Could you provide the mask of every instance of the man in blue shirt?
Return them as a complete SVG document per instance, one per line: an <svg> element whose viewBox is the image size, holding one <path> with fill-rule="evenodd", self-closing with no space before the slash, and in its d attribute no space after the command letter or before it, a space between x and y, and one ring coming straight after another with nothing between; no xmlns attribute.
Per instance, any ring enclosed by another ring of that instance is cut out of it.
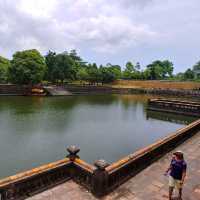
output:
<svg viewBox="0 0 200 200"><path fill-rule="evenodd" d="M169 173L169 200L172 200L172 196L174 188L176 187L179 191L179 198L182 199L182 187L185 179L187 166L186 162L184 161L184 157L182 152L180 151L178 151L173 154L173 158L171 162L170 166L167 171L166 173L170 172Z"/></svg>

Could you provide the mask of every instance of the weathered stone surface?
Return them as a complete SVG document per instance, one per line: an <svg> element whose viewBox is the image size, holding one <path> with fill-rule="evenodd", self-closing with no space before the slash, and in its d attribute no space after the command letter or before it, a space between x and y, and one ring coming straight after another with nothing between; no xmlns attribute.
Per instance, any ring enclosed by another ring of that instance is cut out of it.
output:
<svg viewBox="0 0 200 200"><path fill-rule="evenodd" d="M96 162L94 164L98 169L103 170L110 165L106 162L106 161L101 159L101 160L94 161Z"/></svg>
<svg viewBox="0 0 200 200"><path fill-rule="evenodd" d="M147 168L114 191L105 197L101 198L101 200L147 200L168 200L168 179L163 175L170 162L171 158L172 152L170 152L159 160ZM173 151L180 150L184 152L185 158L188 164L187 178L186 179L183 190L183 200L200 200L200 133L199 133L190 139ZM84 188L77 184L72 181L69 181L52 189L44 192L33 197L29 198L29 200L69 200L98 200L93 195Z"/></svg>
<svg viewBox="0 0 200 200"><path fill-rule="evenodd" d="M70 154L75 155L81 150L77 147L78 146L72 145L68 147L67 150Z"/></svg>

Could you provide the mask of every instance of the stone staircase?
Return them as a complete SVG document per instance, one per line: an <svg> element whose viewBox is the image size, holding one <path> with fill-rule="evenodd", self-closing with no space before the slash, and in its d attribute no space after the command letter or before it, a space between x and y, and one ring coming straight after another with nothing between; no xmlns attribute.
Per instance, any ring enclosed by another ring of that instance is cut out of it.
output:
<svg viewBox="0 0 200 200"><path fill-rule="evenodd" d="M59 86L45 86L44 88L50 96L68 96L73 94L64 88L65 87Z"/></svg>

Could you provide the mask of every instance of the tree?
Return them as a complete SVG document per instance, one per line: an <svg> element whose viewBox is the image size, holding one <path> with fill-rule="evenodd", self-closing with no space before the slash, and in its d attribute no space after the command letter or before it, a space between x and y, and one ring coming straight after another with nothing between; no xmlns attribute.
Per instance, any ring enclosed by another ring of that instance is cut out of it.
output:
<svg viewBox="0 0 200 200"><path fill-rule="evenodd" d="M45 79L51 82L54 82L54 77L56 62L56 53L51 51L49 51L45 57L46 67L47 65L47 70L45 75Z"/></svg>
<svg viewBox="0 0 200 200"><path fill-rule="evenodd" d="M109 83L113 82L116 78L114 74L110 69L110 67L105 67L101 65L99 69L100 73L101 80L102 84Z"/></svg>
<svg viewBox="0 0 200 200"><path fill-rule="evenodd" d="M83 60L81 58L77 53L75 49L74 49L70 51L69 55L73 60L77 62L81 62Z"/></svg>
<svg viewBox="0 0 200 200"><path fill-rule="evenodd" d="M135 68L138 72L141 68L140 64L141 63L137 62Z"/></svg>
<svg viewBox="0 0 200 200"><path fill-rule="evenodd" d="M153 80L161 79L165 79L167 77L171 77L173 72L173 63L167 60L162 61L158 60L157 60L152 63L148 65L147 66L147 70L149 70L149 75L151 76L147 78Z"/></svg>
<svg viewBox="0 0 200 200"><path fill-rule="evenodd" d="M68 54L62 53L61 54L57 54L56 57L55 67L54 72L54 80L58 81L59 79L63 83L65 79L72 80L76 79L74 78L75 75L73 70L74 62L71 57Z"/></svg>
<svg viewBox="0 0 200 200"><path fill-rule="evenodd" d="M163 72L163 78L166 78L168 75L168 77L172 77L173 71L174 70L173 63L167 60L165 60L162 62Z"/></svg>
<svg viewBox="0 0 200 200"><path fill-rule="evenodd" d="M199 61L193 66L193 70L195 78L198 79L200 78L200 61Z"/></svg>
<svg viewBox="0 0 200 200"><path fill-rule="evenodd" d="M82 69L81 67L77 73L77 76L78 80L82 81L86 81L89 80L89 75L87 71L87 69L82 67Z"/></svg>
<svg viewBox="0 0 200 200"><path fill-rule="evenodd" d="M9 75L11 82L19 84L35 84L40 83L43 79L46 70L46 66L44 58L41 55L37 50L33 49L32 50L28 50L16 52L13 56L13 58L11 61L11 65L9 69Z"/></svg>
<svg viewBox="0 0 200 200"><path fill-rule="evenodd" d="M149 79L154 80L161 79L162 77L162 68L160 64L156 62L152 62L154 63L147 65L147 69L145 70L148 70L149 74L148 80Z"/></svg>
<svg viewBox="0 0 200 200"><path fill-rule="evenodd" d="M200 61L198 61L193 67L193 71L200 71Z"/></svg>
<svg viewBox="0 0 200 200"><path fill-rule="evenodd" d="M133 62L128 61L126 64L125 71L124 69L123 76L124 78L131 79L132 78L132 74L135 72L135 68L133 64L131 63Z"/></svg>
<svg viewBox="0 0 200 200"><path fill-rule="evenodd" d="M110 65L112 64L108 65L107 66L112 74L114 75L115 79L120 79L122 75L121 68L119 65Z"/></svg>
<svg viewBox="0 0 200 200"><path fill-rule="evenodd" d="M98 83L100 80L99 76L100 76L99 70L96 64L97 63L92 63L94 64L89 64L87 67L88 77L88 81L92 84Z"/></svg>
<svg viewBox="0 0 200 200"><path fill-rule="evenodd" d="M1 56L0 57L0 83L6 83L8 80L8 70L10 66L10 61L7 59Z"/></svg>
<svg viewBox="0 0 200 200"><path fill-rule="evenodd" d="M180 72L181 73L177 73L174 77L175 80L184 80L184 73Z"/></svg>
<svg viewBox="0 0 200 200"><path fill-rule="evenodd" d="M193 71L191 69L187 69L184 74L184 79L186 80L190 80L194 79L195 75Z"/></svg>

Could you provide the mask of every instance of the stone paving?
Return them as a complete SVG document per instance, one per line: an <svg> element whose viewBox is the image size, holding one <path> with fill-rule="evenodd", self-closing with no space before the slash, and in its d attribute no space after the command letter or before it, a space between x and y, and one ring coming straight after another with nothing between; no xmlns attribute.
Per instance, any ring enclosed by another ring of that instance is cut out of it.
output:
<svg viewBox="0 0 200 200"><path fill-rule="evenodd" d="M115 191L104 197L100 200L168 200L168 179L163 175L170 162L171 158L172 152L170 152L162 158L147 168L137 175L115 190ZM200 200L200 133L197 134L176 149L183 151L185 155L185 160L187 161L188 165L187 177L186 178L183 190L183 200ZM30 198L27 200L98 200L94 196L85 189L72 181L68 181L68 182Z"/></svg>

